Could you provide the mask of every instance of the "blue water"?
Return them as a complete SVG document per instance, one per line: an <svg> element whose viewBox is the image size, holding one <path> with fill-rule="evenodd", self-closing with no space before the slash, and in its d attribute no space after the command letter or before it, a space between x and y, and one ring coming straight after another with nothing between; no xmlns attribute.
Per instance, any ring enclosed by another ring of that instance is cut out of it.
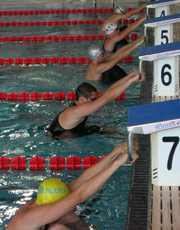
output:
<svg viewBox="0 0 180 230"><path fill-rule="evenodd" d="M0 218L1 230L6 225L21 205L35 197L39 183L46 178L51 176L58 177L67 182L69 182L77 178L84 171L69 171L65 170L56 172L50 171L48 163L50 158L54 156L61 156L65 157L72 156L100 156L108 154L116 146L124 142L127 138L127 133L126 126L129 107L138 103L138 99L132 99L127 96L138 95L140 86L137 82L126 91L127 100L123 101L114 101L102 108L94 114L88 117L88 125L99 125L109 132L105 135L96 134L67 141L48 140L44 134L44 127L49 124L57 113L69 105L69 101L12 102L0 101L0 136L1 140L0 149L0 156L5 156L11 158L15 156L25 156L27 160L27 171L1 171L0 186ZM73 91L81 83L85 80L85 75L88 67L87 63L83 65L77 64L75 65L20 66L0 67L0 76L1 92L32 92L36 91L41 92ZM76 213L87 221L100 229L107 230L112 229L114 230L125 229L126 214L131 172L131 167L125 166L120 168L96 194L90 199L76 208ZM15 57L70 56L87 56L87 48L92 44L102 44L102 41L75 41L37 43L5 43L0 44L1 54L2 58ZM48 35L77 34L100 34L100 26L95 25L85 26L45 27L40 28L36 27L30 28L2 28L0 36ZM31 172L29 169L29 161L32 156L42 156L46 158L46 167L45 171L39 172ZM103 19L108 17L108 14L104 14L86 15L80 14L65 16L59 15L57 20L94 19ZM1 17L0 21L14 21L33 20L28 17ZM121 65L128 73L137 68L137 62L130 64L121 63ZM109 86L99 83L92 83L99 91L104 91ZM58 15L54 16L49 15L48 18L37 17L37 20L56 20ZM138 51L137 50L131 54L137 60ZM14 9L22 9L22 6L11 7ZM3 6L7 10L11 6ZM138 34L142 33L142 30L137 30ZM133 5L128 7L136 7L135 2ZM43 9L44 5L37 7ZM53 8L65 8L56 6ZM51 7L46 4L46 8ZM78 6L72 6L78 8Z"/></svg>

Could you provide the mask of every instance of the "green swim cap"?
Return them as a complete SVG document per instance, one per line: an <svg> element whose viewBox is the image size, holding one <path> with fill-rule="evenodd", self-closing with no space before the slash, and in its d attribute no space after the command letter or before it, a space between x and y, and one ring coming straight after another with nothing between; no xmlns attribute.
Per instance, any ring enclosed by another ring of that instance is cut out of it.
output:
<svg viewBox="0 0 180 230"><path fill-rule="evenodd" d="M43 181L40 185L38 191L36 202L38 205L42 205L47 204L54 203L60 200L66 196L70 194L70 190L69 189L61 180L55 178L51 178Z"/></svg>

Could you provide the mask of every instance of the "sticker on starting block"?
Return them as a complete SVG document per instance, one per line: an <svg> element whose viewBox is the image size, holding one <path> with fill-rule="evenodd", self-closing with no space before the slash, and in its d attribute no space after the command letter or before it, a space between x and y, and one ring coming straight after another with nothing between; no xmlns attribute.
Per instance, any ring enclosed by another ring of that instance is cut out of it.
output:
<svg viewBox="0 0 180 230"><path fill-rule="evenodd" d="M174 56L174 57L159 59L154 61L154 92L153 92L155 96L175 96L179 95L179 56Z"/></svg>
<svg viewBox="0 0 180 230"><path fill-rule="evenodd" d="M151 139L152 159L152 184L154 184L160 186L180 186L180 169L179 165L180 159L180 127L172 129L171 129L158 132L151 135Z"/></svg>

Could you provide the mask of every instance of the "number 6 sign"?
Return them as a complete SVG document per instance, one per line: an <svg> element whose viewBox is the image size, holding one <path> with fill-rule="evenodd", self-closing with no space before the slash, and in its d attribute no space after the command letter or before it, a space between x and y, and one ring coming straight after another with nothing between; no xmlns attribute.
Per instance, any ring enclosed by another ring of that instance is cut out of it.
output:
<svg viewBox="0 0 180 230"><path fill-rule="evenodd" d="M156 185L163 186L180 186L180 128L178 127L179 128L175 128L167 130L166 130L151 134L151 138L152 140L151 145L152 151L152 183Z"/></svg>
<svg viewBox="0 0 180 230"><path fill-rule="evenodd" d="M175 96L179 95L179 57L177 56L173 57L160 59L154 61L154 95L157 96Z"/></svg>

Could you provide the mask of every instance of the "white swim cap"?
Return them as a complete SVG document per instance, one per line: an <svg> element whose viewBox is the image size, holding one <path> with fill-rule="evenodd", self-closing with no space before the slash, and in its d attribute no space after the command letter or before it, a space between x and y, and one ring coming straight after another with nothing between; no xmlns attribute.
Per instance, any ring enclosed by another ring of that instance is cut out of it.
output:
<svg viewBox="0 0 180 230"><path fill-rule="evenodd" d="M115 13L117 14L121 13L125 14L126 13L126 9L121 8L123 7L117 6L115 9Z"/></svg>
<svg viewBox="0 0 180 230"><path fill-rule="evenodd" d="M117 29L117 24L113 23L107 23L107 25L105 27L105 31L107 35L109 35Z"/></svg>
<svg viewBox="0 0 180 230"><path fill-rule="evenodd" d="M91 60L93 60L98 57L101 53L102 51L100 47L96 45L93 45L89 47L88 51L89 57L90 55Z"/></svg>

